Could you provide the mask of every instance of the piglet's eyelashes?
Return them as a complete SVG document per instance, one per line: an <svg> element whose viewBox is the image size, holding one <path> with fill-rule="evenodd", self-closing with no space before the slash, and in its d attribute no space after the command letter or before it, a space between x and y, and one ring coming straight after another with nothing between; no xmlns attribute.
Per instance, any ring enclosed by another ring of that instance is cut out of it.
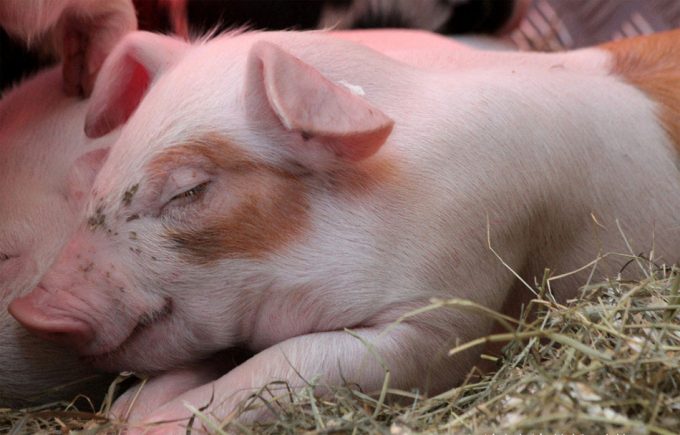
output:
<svg viewBox="0 0 680 435"><path fill-rule="evenodd" d="M7 253L1 252L0 253L0 264L2 263L18 257L18 255L11 255Z"/></svg>
<svg viewBox="0 0 680 435"><path fill-rule="evenodd" d="M164 209L169 206L184 206L196 201L201 198L207 189L209 184L210 184L210 180L207 180L195 185L192 187L181 192L176 194L169 199L163 207Z"/></svg>
<svg viewBox="0 0 680 435"><path fill-rule="evenodd" d="M204 192L208 185L209 181L205 181L185 191L174 196L170 200L170 202L178 200L191 200L196 199L197 196Z"/></svg>

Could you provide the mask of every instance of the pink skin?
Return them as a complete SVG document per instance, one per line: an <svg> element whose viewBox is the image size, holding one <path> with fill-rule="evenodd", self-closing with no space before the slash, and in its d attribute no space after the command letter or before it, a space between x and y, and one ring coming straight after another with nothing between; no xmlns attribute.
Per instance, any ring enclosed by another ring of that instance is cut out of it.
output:
<svg viewBox="0 0 680 435"><path fill-rule="evenodd" d="M385 372L365 342L389 365L393 387L437 393L460 382L478 356L474 351L447 360L442 353L456 341L466 341L491 332L491 320L466 311L432 311L393 325L400 317L434 298L469 298L491 309L518 308L530 295L488 248L486 230L506 264L528 276L541 275L545 263L565 272L584 265L603 249L622 250L618 232L591 234L594 208L610 222L622 217L642 240L652 224L648 208L659 229L676 228L676 205L662 200L679 187L667 137L644 95L610 74L606 54L597 49L561 54L486 53L451 49L438 58L432 70L400 63L367 48L319 33L276 32L227 35L193 46L169 38L140 32L127 37L105 63L95 88L84 128L93 137L125 122L120 136L87 197L86 221L80 225L36 290L10 304L12 314L35 333L70 345L104 369L156 373L180 367L240 344L256 354L214 381L189 390L150 413L148 406L130 410L130 420L151 422L188 417L185 400L222 420L237 411L238 404L269 381L284 380L295 389L320 376L320 385L354 381L369 393L381 389ZM143 400L156 406L178 392L175 379L182 379L181 390L208 378L199 366L191 376L171 372L158 378ZM633 210L628 192L621 192L618 178L633 177L640 194ZM561 300L572 296L580 277L572 275L554 292ZM630 173L630 154L655 170ZM611 118L612 108L630 100L631 110ZM680 235L667 231L662 238L680 247ZM262 409L238 417L244 421L266 416ZM654 247L667 258L677 259L677 251ZM552 203L562 204L570 213L554 213ZM159 431L184 431L176 422ZM603 176L599 166L606 166L617 175ZM345 332L346 327L358 333L363 341ZM603 92L589 98L593 85ZM639 147L652 136L654 145Z"/></svg>
<svg viewBox="0 0 680 435"><path fill-rule="evenodd" d="M88 199L88 219L76 232L34 292L11 303L10 312L33 333L71 346L100 367L109 370L125 369L153 373L182 365L238 343L245 343L254 351L263 351L214 384L231 397L226 404L221 392L217 409L228 412L239 400L270 379L291 376L290 382L300 384L285 355L298 354L300 346L319 350L309 353L309 365L300 367L304 376L326 371L328 383L342 382L334 356L322 357L333 340L341 365L365 361L366 371L356 380L370 390L381 388L382 368L365 354L363 343L341 331L359 324L365 336L375 338L377 346L395 357L400 352L394 341L407 342L422 354L433 355L448 338L419 339L422 329L446 323L440 316L402 327L385 338L379 332L401 314L425 303L431 295L418 293L396 298L389 308L372 301L350 315L334 312L339 303L329 305L308 295L309 305L290 309L307 309L316 314L300 313L273 325L267 321L286 300L264 296L272 278L247 256L208 267L195 267L183 257L162 233L212 215L226 216L240 203L238 191L224 195L240 185L242 174L219 168L197 155L177 166L150 173L145 165L161 150L160 143L181 143L205 128L203 119L195 119L195 125L182 121L185 138L162 138L170 120L145 103L156 93L179 78L160 74L182 60L190 46L168 38L141 33L127 38L106 62L93 95L85 131L97 135L133 116L100 174ZM370 104L272 44L260 44L249 54L248 47L254 40L248 35L230 45L245 67L252 70L243 86L249 96L244 120L234 121L236 125L252 122L279 137L289 137L290 144L280 149L277 166L291 157L322 172L329 168L366 160L377 151L391 133L394 121ZM463 375L459 368L472 360L470 355L452 364L440 358L394 368L398 386L408 387L421 382L414 373L439 372L453 383ZM175 391L172 374L144 397L151 403L162 403L161 390ZM299 107L322 107L336 112L320 118L299 111ZM185 200L180 196L206 181L211 180L206 190ZM134 114L127 102L136 100L149 83L153 83ZM159 145L132 149L123 144L142 144L136 133ZM376 64L389 69L398 64L378 56ZM132 411L133 421L146 417L146 410ZM381 284L368 291L382 301ZM301 128L315 139L302 139L296 131ZM251 157L264 163L270 157L260 157L256 150ZM256 73L263 63L272 75ZM201 398L207 386L187 397ZM220 319L213 327L206 327L206 319ZM354 47L338 40L339 50ZM282 283L282 295L294 288ZM374 52L360 48L362 55L375 56ZM179 413L174 405L161 412ZM305 149L314 144L319 148L308 154ZM304 86L289 88L285 83L299 83ZM438 391L446 385L432 385L432 391ZM262 306L260 315L250 307ZM305 75L305 83L292 79ZM130 152L141 153L138 157L127 157Z"/></svg>
<svg viewBox="0 0 680 435"><path fill-rule="evenodd" d="M188 367L174 369L142 382L128 390L116 400L111 410L111 417L120 421L140 421L144 416L148 415L190 390L202 385L209 385L225 373L228 372L251 356L243 350L235 349L219 353L207 360L200 361Z"/></svg>
<svg viewBox="0 0 680 435"><path fill-rule="evenodd" d="M327 32L333 37L357 43L402 61L418 66L418 61L409 61L409 57L420 56L425 50L432 56L442 55L451 51L469 50L469 47L453 38L429 32L410 29L366 29L368 30L334 31ZM421 66L431 68L432 59Z"/></svg>
<svg viewBox="0 0 680 435"><path fill-rule="evenodd" d="M57 41L54 48L60 55L63 62L63 86L68 94L88 96L91 92L96 77L105 58L122 36L137 28L135 11L131 0L114 0L110 1L88 0L3 0L0 4L0 25L10 33L24 40L30 45L37 41Z"/></svg>
<svg viewBox="0 0 680 435"><path fill-rule="evenodd" d="M62 251L61 258L37 288L30 299L19 299L12 305L15 312L23 308L29 310L55 299L60 300L58 310L47 317L40 311L23 320L25 327L38 335L76 347L85 356L97 362L104 368L109 368L108 361L120 354L127 355L128 349L127 341L144 342L154 339L160 328L153 328L149 333L144 326L149 318L154 319L183 304L169 303L169 299L154 296L152 301L142 300L125 302L125 313L120 313L117 308L112 311L98 314L100 307L119 306L118 299L126 296L116 296L129 287L134 287L135 283L126 281L132 278L120 276L118 270L127 269L127 265L116 264L108 253L100 258L101 245L111 243L103 240L92 241L90 236L76 236ZM358 41L372 48L378 48L397 58L406 57L411 52L411 62L422 64L421 46L439 47L436 57L428 60L433 64L438 63L441 52L454 52L464 48L459 44L447 38L421 31L387 31L335 32L330 34L352 41ZM110 328L106 334L94 334L90 325L97 322L90 319L86 321L71 314L91 312L111 318L117 328ZM68 289L91 285L98 286L102 285L116 290L109 292L96 293L97 297L92 300L72 296L75 292L69 291L52 292L45 289L58 288ZM165 38L160 41L164 48L159 53L168 52L168 58L178 58L184 48L182 44L169 38ZM103 118L108 126L111 119L122 120L128 115L113 105ZM125 101L135 100L140 91L134 79L125 96L119 97ZM220 347L208 348L205 341L200 349L193 349L191 354L204 356ZM157 199L139 199L140 203L158 208ZM126 74L118 74L114 77L106 76L101 83L112 83ZM97 98L91 103L90 116L99 112ZM96 123L92 122L85 128L95 135L98 131ZM146 361L154 361L154 353L144 349ZM167 64L170 60L161 58L150 60L162 65ZM154 273L163 274L162 270L154 271L154 263L146 266ZM153 371L158 370L152 365L139 369ZM131 357L122 357L134 360L139 358L134 350ZM126 347L119 349L117 345L126 341ZM152 215L158 212L152 209L144 212ZM178 328L186 328L186 325L172 323ZM367 156L376 151L366 148ZM350 158L364 159L365 155ZM417 60L412 59L413 54L418 54ZM182 359L178 358L176 363L182 363ZM151 69L160 68L152 64ZM127 212L128 216L136 213Z"/></svg>
<svg viewBox="0 0 680 435"><path fill-rule="evenodd" d="M52 262L74 228L82 211L84 197L106 155L106 148L115 140L113 134L99 140L89 140L81 131L87 103L64 96L62 89L72 95L89 94L105 56L125 33L136 28L135 12L130 0L97 1L91 0L2 0L0 4L0 26L32 47L53 41L64 62L61 71L51 70L28 80L2 97L0 104L0 175L2 187L0 191L0 306L7 307L10 301L32 289ZM103 378L93 379L94 370L70 352L28 334L2 308L0 318L0 406L17 406L71 398L78 393L99 394L108 381Z"/></svg>
<svg viewBox="0 0 680 435"><path fill-rule="evenodd" d="M5 310L10 301L34 288L75 228L81 214L85 195L106 155L106 149L115 139L115 133L97 140L87 139L81 129L88 103L62 95L60 71L53 69L37 75L6 94L0 102L0 194L0 312L0 406L17 406L52 400L70 399L77 393L104 390L106 379L86 380L95 372L65 349L31 337ZM68 387L42 394L56 387L71 383Z"/></svg>
<svg viewBox="0 0 680 435"><path fill-rule="evenodd" d="M10 310L27 328L41 336L74 346L83 355L105 369L130 369L149 372L164 370L208 355L235 343L251 341L259 350L280 340L320 327L309 324L282 327L283 337L262 339L266 334L250 331L248 325L255 320L245 307L253 302L239 297L230 302L227 312L244 314L221 319L222 327L214 331L205 328L197 313L208 299L224 299L221 281L205 286L200 296L180 289L193 289L203 278L205 271L188 267L174 251L161 248L168 243L159 238L162 227L158 217L163 215L166 227L178 213L198 213L171 199L202 180L212 170L199 160L193 163L191 174L179 170L163 176L144 174L125 176L123 185L110 184L122 161L114 157L99 176L89 200L88 222L81 227L64 249L53 267L33 293L12 303ZM296 112L295 93L277 93L270 96L277 101L279 122L274 117L271 121L277 130L281 121L303 128L329 144L337 155L350 160L362 160L375 153L391 129L392 121L343 88L339 88L309 69L312 86L328 87L341 106L353 107L346 113L356 113L358 117L348 120L353 131L338 130L336 123L326 125L314 119L304 119ZM149 71L160 71L180 59L187 46L170 39L141 34L128 39L112 56L100 79L102 86L94 94L86 129L99 134L103 128L123 121L131 114L127 107L105 103L112 101L130 101L129 96L121 99L115 92L138 94L140 81L132 74L132 79L117 86L115 81L139 70L125 70L125 61L143 63ZM216 211L232 205L219 202L218 185L224 182L229 189L229 178L216 178L202 199L207 204L214 203ZM262 58L286 71L291 60L285 53L262 46ZM138 59L128 57L130 46L146 43L153 45L149 50L135 50ZM352 348L358 349L354 338L332 334ZM252 278L235 274L232 279L235 286L241 286ZM274 76L271 86L285 90L281 85L290 78ZM361 317L350 321L354 324L365 321L378 313L360 313ZM322 152L310 164L326 165ZM289 73L294 75L301 66L295 61ZM158 292L141 292L136 289L154 287ZM380 385L369 378L365 384L372 388ZM405 374L402 378L407 385L413 376ZM343 319L335 326L342 329L348 319ZM121 146L114 153L127 153ZM350 141L332 138L355 137ZM416 332L405 331L406 338ZM258 367L258 359L249 364ZM137 419L145 413L135 412ZM142 261L144 269L136 268Z"/></svg>

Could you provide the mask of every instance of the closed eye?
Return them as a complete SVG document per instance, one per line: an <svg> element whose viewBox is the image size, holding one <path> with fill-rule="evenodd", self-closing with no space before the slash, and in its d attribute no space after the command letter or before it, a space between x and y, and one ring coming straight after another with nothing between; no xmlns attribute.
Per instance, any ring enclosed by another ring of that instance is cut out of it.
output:
<svg viewBox="0 0 680 435"><path fill-rule="evenodd" d="M16 257L17 256L12 256L8 254L2 253L0 251L0 263L6 261L7 261L11 259Z"/></svg>
<svg viewBox="0 0 680 435"><path fill-rule="evenodd" d="M169 200L168 204L175 202L178 205L182 205L190 203L196 200L206 191L209 181L206 181L188 190L174 196Z"/></svg>

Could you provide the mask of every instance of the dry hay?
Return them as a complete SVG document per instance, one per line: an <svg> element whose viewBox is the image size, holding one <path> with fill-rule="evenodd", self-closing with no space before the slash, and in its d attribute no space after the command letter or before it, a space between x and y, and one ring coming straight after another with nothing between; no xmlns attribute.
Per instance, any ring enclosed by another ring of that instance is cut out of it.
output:
<svg viewBox="0 0 680 435"><path fill-rule="evenodd" d="M484 376L473 371L464 385L432 398L423 398L416 393L390 390L387 371L385 388L377 395L367 395L350 385L332 389L332 394L324 398L314 397L315 381L310 381L306 389L291 391L281 384L270 384L243 406L267 406L278 418L273 422L245 427L233 421L217 423L198 409L194 419L203 420L210 433L232 432L243 433L372 433L398 434L421 433L647 433L670 434L680 432L680 271L663 268L652 270L636 258L646 275L641 281L628 281L618 278L582 288L581 297L561 306L551 296L548 273L538 287L537 296L527 307L519 321L491 312L485 311L508 328L509 332L486 337L451 350L452 355L468 347L495 341L508 343L499 357L484 356L497 361L498 371ZM22 411L0 410L0 433L64 433L74 429L83 433L114 433L120 424L104 418L112 394L96 414L90 404L78 410L71 404ZM484 309L466 300L434 301L430 309L438 309L445 306L479 311Z"/></svg>

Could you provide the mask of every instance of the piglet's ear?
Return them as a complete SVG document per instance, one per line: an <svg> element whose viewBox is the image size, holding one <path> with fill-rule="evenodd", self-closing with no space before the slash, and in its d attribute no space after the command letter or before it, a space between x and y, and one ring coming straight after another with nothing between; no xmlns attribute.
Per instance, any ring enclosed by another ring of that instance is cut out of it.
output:
<svg viewBox="0 0 680 435"><path fill-rule="evenodd" d="M326 78L316 69L271 43L259 40L251 49L248 65L247 94L254 98L257 95L265 94L270 107L286 130L299 133L306 143L309 152L318 156L319 150L309 148L321 146L326 148L339 158L352 161L358 161L373 155L387 139L395 123L387 116L360 96L354 94L344 86L336 84ZM301 152L305 152L305 147L301 147Z"/></svg>
<svg viewBox="0 0 680 435"><path fill-rule="evenodd" d="M85 126L85 132L88 137L93 138L102 136L125 122L135 110L148 88L155 78L181 58L188 45L182 41L166 36L143 32L134 32L127 35L116 47L105 61L97 78L90 100Z"/></svg>

